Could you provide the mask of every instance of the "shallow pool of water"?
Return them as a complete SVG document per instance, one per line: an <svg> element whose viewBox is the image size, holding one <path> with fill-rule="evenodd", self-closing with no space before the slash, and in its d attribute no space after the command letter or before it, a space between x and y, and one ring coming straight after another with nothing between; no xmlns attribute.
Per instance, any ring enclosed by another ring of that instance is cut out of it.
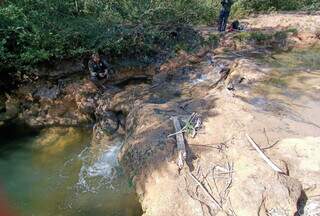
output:
<svg viewBox="0 0 320 216"><path fill-rule="evenodd" d="M90 129L60 128L54 128L43 130L39 132L25 133L25 130L19 131L14 128L1 128L0 134L3 138L0 145L0 190L3 190L8 204L15 215L51 216L92 216L137 216L142 214L141 207L129 182L122 174L117 161L117 153L121 147L121 142L116 143L109 148L103 150L102 154L96 156L92 154L90 143L91 134Z"/></svg>
<svg viewBox="0 0 320 216"><path fill-rule="evenodd" d="M320 116L318 115L320 108L320 47L313 47L315 48L303 49L298 49L287 52L275 53L271 56L264 57L257 60L268 73L264 81L255 86L252 92L252 96L249 102L258 108L293 120L297 122L303 123L320 129Z"/></svg>

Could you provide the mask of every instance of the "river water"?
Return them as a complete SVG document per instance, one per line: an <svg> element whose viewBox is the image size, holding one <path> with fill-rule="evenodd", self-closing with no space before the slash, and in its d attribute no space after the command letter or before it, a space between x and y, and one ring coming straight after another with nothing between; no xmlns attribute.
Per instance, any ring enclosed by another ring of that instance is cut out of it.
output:
<svg viewBox="0 0 320 216"><path fill-rule="evenodd" d="M14 215L51 216L133 216L142 215L141 208L130 182L122 173L117 161L117 154L121 146L121 142L118 142L103 151L99 156L95 157L92 153L90 144L91 136L90 129L62 128L53 128L40 131L28 131L21 126L19 127L1 128L0 134L2 138L0 148L0 192L4 190L4 197Z"/></svg>

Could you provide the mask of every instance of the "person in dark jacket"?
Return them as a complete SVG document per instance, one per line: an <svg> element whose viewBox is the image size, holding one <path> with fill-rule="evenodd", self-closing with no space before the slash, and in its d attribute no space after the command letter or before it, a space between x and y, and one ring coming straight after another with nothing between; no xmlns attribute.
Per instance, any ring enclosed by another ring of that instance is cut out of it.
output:
<svg viewBox="0 0 320 216"><path fill-rule="evenodd" d="M108 75L110 75L110 67L108 63L105 58L101 58L99 54L98 53L94 53L88 63L88 67L90 72L90 76L91 80L100 80L104 78L108 78Z"/></svg>
<svg viewBox="0 0 320 216"><path fill-rule="evenodd" d="M91 58L88 63L88 67L90 72L90 78L93 83L99 88L101 89L105 89L104 85L102 83L103 81L101 80L110 78L112 74L112 70L106 59L102 57L97 53L93 53L95 54L92 54Z"/></svg>
<svg viewBox="0 0 320 216"><path fill-rule="evenodd" d="M220 12L219 23L219 29L217 29L221 32L224 32L226 29L227 24L231 9L233 2L233 0L222 0L221 3L222 7Z"/></svg>

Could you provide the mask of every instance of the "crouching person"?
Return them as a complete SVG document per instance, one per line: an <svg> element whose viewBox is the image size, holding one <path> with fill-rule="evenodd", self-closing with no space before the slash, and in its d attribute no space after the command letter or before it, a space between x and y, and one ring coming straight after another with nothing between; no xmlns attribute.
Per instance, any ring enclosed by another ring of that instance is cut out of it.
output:
<svg viewBox="0 0 320 216"><path fill-rule="evenodd" d="M112 72L111 68L106 59L101 57L98 53L94 53L89 61L88 66L90 73L90 78L93 83L99 88L103 88L104 90L104 86L102 84L103 81L108 79L111 77L112 73Z"/></svg>

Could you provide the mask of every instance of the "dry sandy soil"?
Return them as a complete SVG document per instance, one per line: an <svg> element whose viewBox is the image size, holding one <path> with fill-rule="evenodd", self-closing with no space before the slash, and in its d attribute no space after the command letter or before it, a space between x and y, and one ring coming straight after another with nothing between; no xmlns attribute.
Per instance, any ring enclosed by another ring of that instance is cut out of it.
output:
<svg viewBox="0 0 320 216"><path fill-rule="evenodd" d="M247 23L249 28L254 29L261 29L276 28L280 29L285 28L294 28L298 30L300 32L304 32L315 33L319 32L320 18L320 14L292 13L278 13L280 14L274 13L276 14L259 15L259 16L246 19L243 19L242 22Z"/></svg>
<svg viewBox="0 0 320 216"><path fill-rule="evenodd" d="M155 106L144 105L134 114L141 119L128 140L129 145L123 149L122 158L125 164L132 163L128 170L143 170L141 174L134 173L137 191L146 216L181 215L185 216L216 215L237 215L241 216L258 215L320 215L320 161L318 156L320 152L320 118L318 114L319 109L320 69L306 66L302 69L284 67L289 74L284 75L272 66L260 62L256 51L238 54L225 52L219 49L209 51L206 55L190 56L182 54L162 67L163 72L156 76L167 80L167 84L158 91L163 92L164 97L174 93L169 86L180 90L178 99L157 106L158 112L154 113ZM185 134L185 141L188 149L187 163L182 170L178 171L176 161L164 156L158 157L151 153L152 157L146 164L138 165L133 160L125 159L128 152L133 152L134 146L148 145L155 146L161 145L154 139L163 139L166 147L175 144L175 139L165 137L174 131L170 116L177 116L185 120L193 111L202 115L203 127L194 138ZM259 29L285 29L293 26L299 31L299 35L307 35L314 42L319 42L318 37L320 22L320 15L290 14L275 14L260 16L244 20L248 25L248 30ZM251 137L267 156L282 172L276 172L262 158L249 142L247 135ZM230 72L226 80L219 80L216 69L220 66L221 70L217 72L223 75L223 68L230 68ZM271 59L282 61L287 56L269 54ZM188 79L183 79L183 70L188 70ZM300 38L298 43L303 43L305 38ZM183 61L184 58L189 58L189 61Z"/></svg>

